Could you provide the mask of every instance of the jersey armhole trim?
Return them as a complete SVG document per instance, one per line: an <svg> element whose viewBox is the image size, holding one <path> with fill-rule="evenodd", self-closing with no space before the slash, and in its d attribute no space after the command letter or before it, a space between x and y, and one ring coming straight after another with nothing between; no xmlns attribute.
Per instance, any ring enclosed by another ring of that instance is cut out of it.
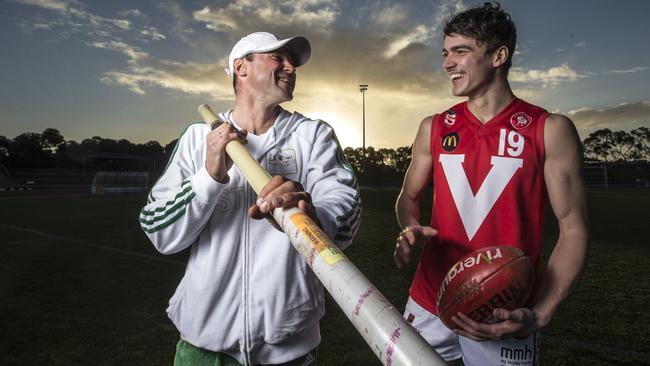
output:
<svg viewBox="0 0 650 366"><path fill-rule="evenodd" d="M429 144L430 152L431 156L435 156L435 146L437 146L438 127L439 121L441 114L435 114L432 118Z"/></svg>
<svg viewBox="0 0 650 366"><path fill-rule="evenodd" d="M537 147L539 150L539 159L538 163L541 170L543 172L544 165L545 159L545 144L544 133L546 120L550 113L546 111L543 111L538 118L537 125L536 133Z"/></svg>

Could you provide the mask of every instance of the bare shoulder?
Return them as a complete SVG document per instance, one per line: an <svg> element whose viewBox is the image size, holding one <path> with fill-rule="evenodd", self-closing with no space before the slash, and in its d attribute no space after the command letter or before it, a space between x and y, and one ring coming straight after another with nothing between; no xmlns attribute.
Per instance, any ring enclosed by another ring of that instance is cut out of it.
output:
<svg viewBox="0 0 650 366"><path fill-rule="evenodd" d="M561 114L551 113L546 119L544 127L544 134L545 148L548 156L552 156L555 153L564 153L576 149L580 150L580 140L575 125L568 117Z"/></svg>
<svg viewBox="0 0 650 366"><path fill-rule="evenodd" d="M414 145L414 152L428 153L429 149L429 143L431 134L431 130L433 122L435 115L430 115L432 116L425 117L420 123L417 134L415 138Z"/></svg>
<svg viewBox="0 0 650 366"><path fill-rule="evenodd" d="M421 123L420 121L420 126L419 130L424 130L422 129L430 130L431 127L434 119L435 115L431 115L422 119Z"/></svg>
<svg viewBox="0 0 650 366"><path fill-rule="evenodd" d="M421 120L412 148L411 161L406 173L400 197L409 197L413 200L418 201L422 190L426 187L432 176L431 172L433 168L433 158L431 152L430 143L432 123L435 116L428 116Z"/></svg>
<svg viewBox="0 0 650 366"><path fill-rule="evenodd" d="M433 121L435 117L435 115L431 115L422 119L419 126L416 139L417 140L421 139L419 138L424 138L428 141L431 131L431 129L433 125Z"/></svg>
<svg viewBox="0 0 650 366"><path fill-rule="evenodd" d="M431 124L432 122L432 121L436 115L437 114L431 115L430 115L422 119L421 124L425 124L426 123Z"/></svg>
<svg viewBox="0 0 650 366"><path fill-rule="evenodd" d="M562 137L557 135L562 135L567 134L571 137L576 131L574 124L567 116L561 114L551 113L546 119L544 129L545 135L550 135L558 137Z"/></svg>

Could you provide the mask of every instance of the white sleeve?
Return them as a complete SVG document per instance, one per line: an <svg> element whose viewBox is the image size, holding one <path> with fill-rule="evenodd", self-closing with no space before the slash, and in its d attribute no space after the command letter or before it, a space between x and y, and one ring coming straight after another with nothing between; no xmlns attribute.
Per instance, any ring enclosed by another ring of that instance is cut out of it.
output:
<svg viewBox="0 0 650 366"><path fill-rule="evenodd" d="M193 124L188 126L179 139L165 170L153 187L148 197L147 203L141 211L139 219L142 228L157 250L164 254L170 254L178 252L186 248L195 242L211 217L217 202L217 195L224 185L217 183L208 173L202 160L205 137L208 131L206 124Z"/></svg>
<svg viewBox="0 0 650 366"><path fill-rule="evenodd" d="M332 128L324 122L319 121L315 134L309 163L307 161L308 171L305 187L306 191L311 194L314 207L323 229L330 239L341 249L345 249L351 242L359 227L361 212L361 201L356 177L352 168L345 158Z"/></svg>

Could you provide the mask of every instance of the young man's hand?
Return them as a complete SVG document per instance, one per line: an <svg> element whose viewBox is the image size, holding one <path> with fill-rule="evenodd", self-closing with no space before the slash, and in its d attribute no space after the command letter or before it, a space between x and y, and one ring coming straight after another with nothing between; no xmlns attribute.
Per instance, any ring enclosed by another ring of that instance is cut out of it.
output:
<svg viewBox="0 0 650 366"><path fill-rule="evenodd" d="M397 237L396 246L394 253L394 262L398 268L402 268L410 262L411 252L418 243L433 237L437 236L437 231L431 227L427 226L413 225L409 225L404 228Z"/></svg>
<svg viewBox="0 0 650 366"><path fill-rule="evenodd" d="M476 341L481 341L500 340L513 337L524 338L535 332L539 331L544 327L539 323L537 314L529 308L520 308L510 311L503 309L494 309L493 314L498 322L493 324L479 323L464 314L460 313L451 318L458 326L453 332Z"/></svg>

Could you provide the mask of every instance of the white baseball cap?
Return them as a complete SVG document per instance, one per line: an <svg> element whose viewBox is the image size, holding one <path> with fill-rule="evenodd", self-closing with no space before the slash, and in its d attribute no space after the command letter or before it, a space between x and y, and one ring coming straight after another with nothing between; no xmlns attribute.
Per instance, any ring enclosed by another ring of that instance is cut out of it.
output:
<svg viewBox="0 0 650 366"><path fill-rule="evenodd" d="M301 36L293 37L281 40L271 33L263 32L254 32L240 39L234 46L229 57L229 67L225 69L226 74L232 78L233 74L233 66L234 60L245 56L252 53L258 53L269 52L280 48L286 46L293 60L295 68L303 65L310 59L311 53L311 47L309 41L305 38Z"/></svg>

